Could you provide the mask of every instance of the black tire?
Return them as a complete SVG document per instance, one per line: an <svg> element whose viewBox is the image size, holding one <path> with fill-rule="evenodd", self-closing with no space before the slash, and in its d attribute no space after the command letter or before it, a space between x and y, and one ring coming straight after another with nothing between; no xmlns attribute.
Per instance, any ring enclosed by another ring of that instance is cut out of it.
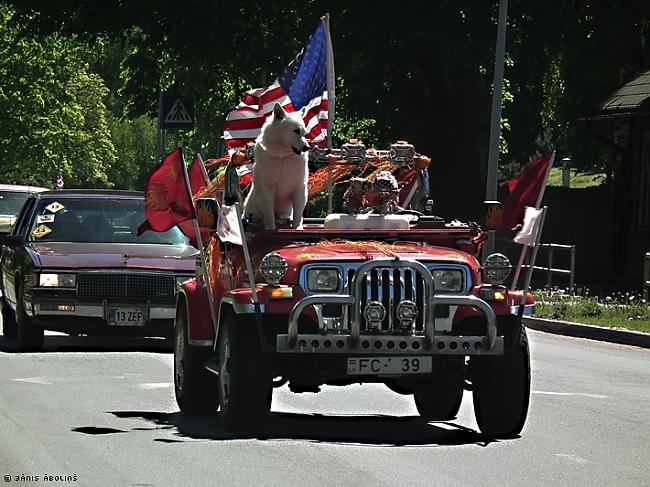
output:
<svg viewBox="0 0 650 487"><path fill-rule="evenodd" d="M23 298L22 287L16 287L17 304L15 316L16 324L16 336L17 348L21 351L37 351L41 350L44 342L44 332L43 328L35 324L26 312Z"/></svg>
<svg viewBox="0 0 650 487"><path fill-rule="evenodd" d="M220 324L217 351L219 362L219 395L222 419L227 429L236 432L250 432L261 428L267 420L270 411L273 383L272 366L270 356L262 348L254 318L238 316L227 312Z"/></svg>
<svg viewBox="0 0 650 487"><path fill-rule="evenodd" d="M460 408L464 391L461 384L449 384L439 387L434 387L422 392L417 392L414 394L415 404L419 414L424 419L428 421L445 421L455 419Z"/></svg>
<svg viewBox="0 0 650 487"><path fill-rule="evenodd" d="M15 339L17 331L16 327L15 314L9 305L2 299L2 320L3 334L5 337Z"/></svg>
<svg viewBox="0 0 650 487"><path fill-rule="evenodd" d="M206 370L204 365L207 360L213 357L214 353L211 348L193 346L188 343L187 324L185 307L179 303L175 325L174 350L174 382L176 401L182 413L194 414L217 413L219 404L218 399L218 383L216 375Z"/></svg>
<svg viewBox="0 0 650 487"><path fill-rule="evenodd" d="M482 433L497 438L512 438L518 436L522 430L526 420L528 410L530 393L530 359L526 329L522 325L519 332L519 340L514 344L506 349L503 356L485 356L472 358L471 369L472 374L474 409L477 422Z"/></svg>

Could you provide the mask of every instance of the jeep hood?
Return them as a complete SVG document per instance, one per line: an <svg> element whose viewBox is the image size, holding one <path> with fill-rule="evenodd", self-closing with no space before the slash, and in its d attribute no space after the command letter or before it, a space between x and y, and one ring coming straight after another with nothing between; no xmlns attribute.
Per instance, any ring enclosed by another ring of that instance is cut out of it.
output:
<svg viewBox="0 0 650 487"><path fill-rule="evenodd" d="M468 266L473 274L478 272L479 264L475 256L466 252L453 248L429 245L412 242L399 242L394 245L365 241L352 242L330 243L326 245L316 244L296 244L278 249L267 250L253 253L252 259L254 268L258 268L264 254L271 251L280 255L287 261L288 267L284 282L296 282L301 268L304 264L351 262L363 262L374 259L390 259L396 256L406 259L413 259L421 262L436 263L458 264Z"/></svg>

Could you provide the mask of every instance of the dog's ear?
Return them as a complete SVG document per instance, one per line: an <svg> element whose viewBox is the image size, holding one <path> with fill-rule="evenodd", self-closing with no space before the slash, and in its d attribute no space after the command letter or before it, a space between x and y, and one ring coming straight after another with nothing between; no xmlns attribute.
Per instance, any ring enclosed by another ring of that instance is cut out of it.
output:
<svg viewBox="0 0 650 487"><path fill-rule="evenodd" d="M286 113L282 107L278 102L274 105L273 112L275 121L276 120L281 120L285 118L286 114Z"/></svg>

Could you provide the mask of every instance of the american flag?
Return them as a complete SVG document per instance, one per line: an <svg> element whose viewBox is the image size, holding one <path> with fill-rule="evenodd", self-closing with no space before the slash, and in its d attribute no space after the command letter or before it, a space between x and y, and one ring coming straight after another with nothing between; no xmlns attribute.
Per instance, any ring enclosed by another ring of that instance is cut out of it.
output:
<svg viewBox="0 0 650 487"><path fill-rule="evenodd" d="M55 176L55 186L57 190L60 190L64 188L64 181L62 173L60 169L57 169Z"/></svg>
<svg viewBox="0 0 650 487"><path fill-rule="evenodd" d="M261 130L263 124L272 111L275 103L279 103L288 112L300 111L307 129L306 138L311 140L313 145L324 146L327 141L328 118L327 83L327 38L325 27L321 22L301 52L283 71L273 84L267 87L253 89L247 92L238 106L227 115L224 127L224 137L227 149L231 152L243 147L249 142L255 141Z"/></svg>

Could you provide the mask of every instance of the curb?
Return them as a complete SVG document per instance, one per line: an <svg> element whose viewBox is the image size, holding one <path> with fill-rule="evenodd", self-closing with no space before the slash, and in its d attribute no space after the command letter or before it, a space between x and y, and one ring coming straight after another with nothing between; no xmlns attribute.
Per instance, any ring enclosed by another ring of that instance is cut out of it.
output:
<svg viewBox="0 0 650 487"><path fill-rule="evenodd" d="M650 348L650 333L637 332L576 323L538 318L524 317L523 322L526 327L536 330L550 333L577 337L610 342L641 347L646 348Z"/></svg>

